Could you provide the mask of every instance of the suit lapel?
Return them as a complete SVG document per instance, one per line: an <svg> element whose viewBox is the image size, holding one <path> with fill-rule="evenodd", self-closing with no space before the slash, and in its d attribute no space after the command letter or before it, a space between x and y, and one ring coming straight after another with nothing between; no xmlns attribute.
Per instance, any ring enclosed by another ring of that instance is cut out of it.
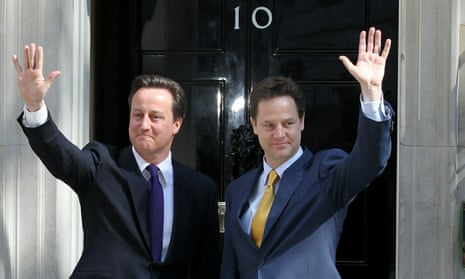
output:
<svg viewBox="0 0 465 279"><path fill-rule="evenodd" d="M121 153L118 162L126 176L127 182L127 191L130 197L136 217L136 225L146 248L150 255L150 235L148 230L147 215L148 192L147 182L142 175L132 152L131 148L125 148Z"/></svg>
<svg viewBox="0 0 465 279"><path fill-rule="evenodd" d="M296 190L302 182L303 169L311 164L312 157L314 156L305 148L302 156L284 172L282 179L281 179L279 188L272 205L265 228L263 239L265 240L267 236L285 209Z"/></svg>
<svg viewBox="0 0 465 279"><path fill-rule="evenodd" d="M243 228L241 220L243 216L247 211L249 207L249 199L253 192L257 184L257 179L258 181L259 176L263 170L263 166L253 170L246 174L246 177L244 177L244 183L238 183L233 187L240 187L235 192L240 194L238 196L239 199L237 204L240 206L240 210L237 211L237 215L235 217L236 221L240 227L241 227L245 234L249 235L248 234L247 228Z"/></svg>
<svg viewBox="0 0 465 279"><path fill-rule="evenodd" d="M183 168L181 171L182 166L173 160L173 174L174 178L173 183L174 184L173 191L173 218L172 233L166 259L168 261L183 251L176 251L174 247L184 247L183 242L186 238L182 235L189 232L187 230L189 220L192 220L191 212L190 208L192 208L192 190L189 186L194 183L188 174L189 170Z"/></svg>

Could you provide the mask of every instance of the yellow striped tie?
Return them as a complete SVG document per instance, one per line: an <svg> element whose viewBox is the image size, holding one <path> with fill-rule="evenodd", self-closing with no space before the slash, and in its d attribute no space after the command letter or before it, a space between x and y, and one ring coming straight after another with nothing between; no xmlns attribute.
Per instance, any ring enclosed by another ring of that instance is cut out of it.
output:
<svg viewBox="0 0 465 279"><path fill-rule="evenodd" d="M268 175L266 187L265 191L256 213L253 218L251 228L251 234L252 240L256 243L257 247L261 247L262 240L266 222L275 196L274 190L274 186L279 177L278 173L272 169Z"/></svg>

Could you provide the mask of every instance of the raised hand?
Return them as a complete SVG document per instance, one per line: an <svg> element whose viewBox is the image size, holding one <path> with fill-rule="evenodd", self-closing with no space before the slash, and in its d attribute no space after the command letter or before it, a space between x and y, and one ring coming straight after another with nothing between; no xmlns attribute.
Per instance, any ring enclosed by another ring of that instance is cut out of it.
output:
<svg viewBox="0 0 465 279"><path fill-rule="evenodd" d="M381 35L381 31L371 27L368 32L368 38L365 30L360 32L359 51L357 61L355 65L345 56L340 56L339 59L341 60L345 67L360 84L363 98L366 101L377 101L381 100L382 94L382 85L385 69L386 60L390 51L391 41L390 39L386 39L384 49L382 49Z"/></svg>
<svg viewBox="0 0 465 279"><path fill-rule="evenodd" d="M29 111L37 111L44 103L44 99L53 81L60 73L59 71L52 71L45 79L42 72L43 64L43 50L41 46L36 47L34 43L24 46L24 54L23 69L20 64L17 55L13 55L12 59L17 73L19 89Z"/></svg>

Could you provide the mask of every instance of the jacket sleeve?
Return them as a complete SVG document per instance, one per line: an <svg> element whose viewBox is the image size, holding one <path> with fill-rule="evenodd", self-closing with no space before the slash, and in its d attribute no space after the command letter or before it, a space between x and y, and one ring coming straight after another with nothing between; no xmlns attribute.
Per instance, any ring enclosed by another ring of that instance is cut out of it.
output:
<svg viewBox="0 0 465 279"><path fill-rule="evenodd" d="M67 139L58 129L50 116L43 125L33 128L25 127L22 122L22 113L17 120L27 138L32 149L50 172L57 178L62 180L76 191L79 184L81 186L87 184L89 180L93 177L97 166L98 159L97 152L92 152L91 149L81 150Z"/></svg>
<svg viewBox="0 0 465 279"><path fill-rule="evenodd" d="M383 172L386 167L391 154L391 142L392 112L389 106L385 106L389 111L388 119L378 122L367 118L360 112L358 124L357 137L352 151L348 154L341 150L334 149L320 152L316 156L320 157L321 162L319 173L319 179L324 191L326 191L339 207L343 206L351 200L356 195L364 189L377 177Z"/></svg>

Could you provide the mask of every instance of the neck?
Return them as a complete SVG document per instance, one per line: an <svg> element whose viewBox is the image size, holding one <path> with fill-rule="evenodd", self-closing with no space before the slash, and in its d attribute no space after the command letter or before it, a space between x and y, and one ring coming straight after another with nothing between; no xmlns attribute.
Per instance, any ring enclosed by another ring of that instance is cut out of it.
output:
<svg viewBox="0 0 465 279"><path fill-rule="evenodd" d="M169 157L170 152L169 150L165 152L161 153L159 152L155 153L140 152L139 150L135 149L135 150L142 159L148 163L155 165L158 165Z"/></svg>

